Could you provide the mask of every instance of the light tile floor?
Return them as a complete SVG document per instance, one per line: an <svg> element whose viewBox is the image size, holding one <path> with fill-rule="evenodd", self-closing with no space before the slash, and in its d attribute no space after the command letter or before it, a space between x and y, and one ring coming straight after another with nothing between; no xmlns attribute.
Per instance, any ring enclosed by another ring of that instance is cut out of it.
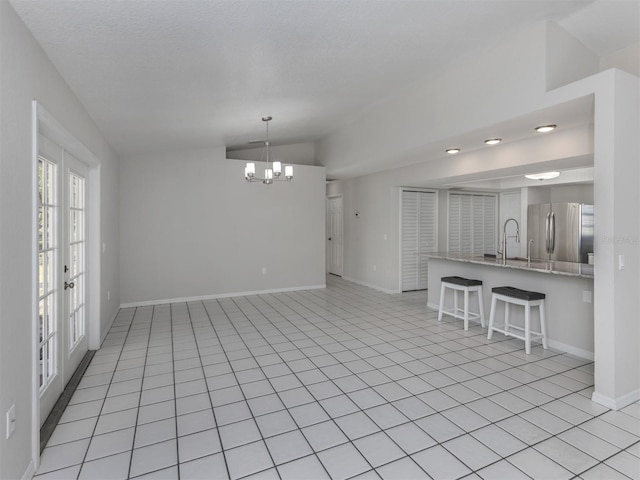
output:
<svg viewBox="0 0 640 480"><path fill-rule="evenodd" d="M593 364L537 345L527 357L521 342L498 335L490 342L479 325L464 332L459 321L449 318L438 324L436 312L425 310L426 292L388 295L329 276L328 289L121 309L101 349L97 352L43 454L36 479L115 479L134 478L173 479L274 478L300 480L330 478L437 479L470 478L495 479L640 479L640 402L614 413L592 402Z"/></svg>

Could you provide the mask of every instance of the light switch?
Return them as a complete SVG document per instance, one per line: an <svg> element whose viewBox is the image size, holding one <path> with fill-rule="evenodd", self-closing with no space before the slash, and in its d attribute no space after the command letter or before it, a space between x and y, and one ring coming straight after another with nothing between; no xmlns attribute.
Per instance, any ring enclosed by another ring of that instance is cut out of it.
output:
<svg viewBox="0 0 640 480"><path fill-rule="evenodd" d="M619 270L624 270L624 255L619 255Z"/></svg>

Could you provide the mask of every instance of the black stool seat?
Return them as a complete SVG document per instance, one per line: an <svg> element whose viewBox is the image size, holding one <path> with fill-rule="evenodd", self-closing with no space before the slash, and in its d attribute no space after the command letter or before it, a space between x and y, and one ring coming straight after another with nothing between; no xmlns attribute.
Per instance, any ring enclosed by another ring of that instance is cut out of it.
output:
<svg viewBox="0 0 640 480"><path fill-rule="evenodd" d="M493 287L491 292L498 294L523 300L529 301L540 300L545 299L545 294L543 293L528 291L509 286Z"/></svg>
<svg viewBox="0 0 640 480"><path fill-rule="evenodd" d="M442 277L441 280L443 282L467 287L476 286L482 285L482 281L473 279L468 279L463 277L455 276L450 276L446 277Z"/></svg>

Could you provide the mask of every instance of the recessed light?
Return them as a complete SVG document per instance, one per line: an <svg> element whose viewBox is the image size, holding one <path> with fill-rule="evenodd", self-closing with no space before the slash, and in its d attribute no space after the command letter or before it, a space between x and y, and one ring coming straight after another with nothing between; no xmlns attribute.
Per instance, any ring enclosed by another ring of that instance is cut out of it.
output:
<svg viewBox="0 0 640 480"><path fill-rule="evenodd" d="M498 144L503 140L500 138L491 138L493 139L488 139L484 141L485 144L490 145L494 145Z"/></svg>
<svg viewBox="0 0 640 480"><path fill-rule="evenodd" d="M545 172L534 174L529 174L525 175L526 178L534 180L546 180L556 178L560 175L560 172L556 171L553 171L549 172Z"/></svg>
<svg viewBox="0 0 640 480"><path fill-rule="evenodd" d="M446 153L451 154L456 154L460 152L462 150L459 148L450 148L446 150Z"/></svg>
<svg viewBox="0 0 640 480"><path fill-rule="evenodd" d="M551 131L555 129L557 125L553 124L549 124L551 125L545 125L536 127L535 130L540 133L546 133Z"/></svg>

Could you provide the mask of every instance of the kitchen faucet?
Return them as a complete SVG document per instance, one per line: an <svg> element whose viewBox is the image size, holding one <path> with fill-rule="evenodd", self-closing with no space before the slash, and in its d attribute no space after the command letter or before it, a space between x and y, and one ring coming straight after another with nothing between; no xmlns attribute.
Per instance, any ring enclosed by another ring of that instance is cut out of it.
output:
<svg viewBox="0 0 640 480"><path fill-rule="evenodd" d="M507 251L506 253L507 245L507 234L506 232L507 224L511 221L515 222L516 226L516 232L515 239L516 243L520 243L519 230L519 226L518 221L514 218L508 218L505 222L503 227L503 231L502 250L497 252L502 256L503 263L507 258Z"/></svg>

